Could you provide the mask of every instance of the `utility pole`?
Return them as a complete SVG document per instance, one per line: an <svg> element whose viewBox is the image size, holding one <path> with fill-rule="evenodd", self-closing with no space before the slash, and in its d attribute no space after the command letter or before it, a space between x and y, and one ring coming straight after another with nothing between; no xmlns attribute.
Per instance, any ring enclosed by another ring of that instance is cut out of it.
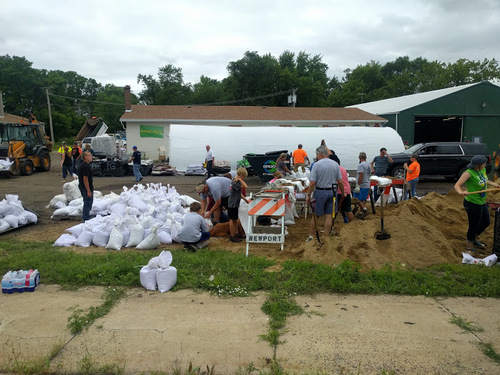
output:
<svg viewBox="0 0 500 375"><path fill-rule="evenodd" d="M48 88L44 88L46 89L46 95L48 107L49 119L50 130L51 134L51 138L52 142L55 142L53 128L52 118L50 100L49 95Z"/></svg>
<svg viewBox="0 0 500 375"><path fill-rule="evenodd" d="M294 107L295 107L296 103L297 96L296 95L296 88L293 88L292 90L292 94L288 96L288 102L289 106Z"/></svg>

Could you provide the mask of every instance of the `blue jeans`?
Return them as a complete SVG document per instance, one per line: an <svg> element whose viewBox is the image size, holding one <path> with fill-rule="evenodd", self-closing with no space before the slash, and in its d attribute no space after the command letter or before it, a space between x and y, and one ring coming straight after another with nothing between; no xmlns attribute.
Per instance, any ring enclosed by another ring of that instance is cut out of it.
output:
<svg viewBox="0 0 500 375"><path fill-rule="evenodd" d="M93 190L90 198L87 196L87 192L85 188L83 189L79 187L83 200L82 219L85 221L90 220L90 212L92 207L93 201Z"/></svg>
<svg viewBox="0 0 500 375"><path fill-rule="evenodd" d="M72 176L73 172L71 164L70 166L63 165L62 168L62 175L64 180L66 178L68 174L71 176Z"/></svg>
<svg viewBox="0 0 500 375"><path fill-rule="evenodd" d="M137 182L143 179L142 175L140 171L140 164L135 164L134 162L133 167L133 171L135 178L135 179Z"/></svg>
<svg viewBox="0 0 500 375"><path fill-rule="evenodd" d="M407 182L410 184L411 192L411 197L415 197L416 195L416 186L419 180L419 178L416 178ZM411 198L409 196L410 191L409 190L407 196L404 197L404 200Z"/></svg>

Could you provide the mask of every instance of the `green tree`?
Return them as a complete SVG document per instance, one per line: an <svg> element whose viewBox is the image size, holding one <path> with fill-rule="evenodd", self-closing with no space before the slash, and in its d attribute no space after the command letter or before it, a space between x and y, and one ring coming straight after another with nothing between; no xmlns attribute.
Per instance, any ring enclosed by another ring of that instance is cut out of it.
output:
<svg viewBox="0 0 500 375"><path fill-rule="evenodd" d="M148 75L138 74L138 83L142 83L146 88L139 94L140 101L145 104L156 105L170 105L187 104L191 101L192 93L192 89L190 84L184 84L182 70L170 64L161 67L158 71L158 77L157 81L152 75Z"/></svg>
<svg viewBox="0 0 500 375"><path fill-rule="evenodd" d="M220 81L202 75L200 78L200 82L193 85L192 104L208 104L224 102L226 98L223 85Z"/></svg>

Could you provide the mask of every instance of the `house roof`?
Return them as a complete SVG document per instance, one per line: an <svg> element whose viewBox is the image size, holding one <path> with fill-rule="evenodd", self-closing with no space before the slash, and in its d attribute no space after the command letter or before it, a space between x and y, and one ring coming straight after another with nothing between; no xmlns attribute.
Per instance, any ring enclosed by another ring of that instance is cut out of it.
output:
<svg viewBox="0 0 500 375"><path fill-rule="evenodd" d="M0 117L0 123L28 123L30 122L29 119L23 117L5 113L3 117Z"/></svg>
<svg viewBox="0 0 500 375"><path fill-rule="evenodd" d="M195 106L167 105L132 105L130 111L123 114L120 120L134 122L155 120L160 121L167 121L173 123L180 119L183 123L187 120L232 122L233 123L255 121L288 123L299 122L340 122L344 121L355 122L366 122L385 123L387 120L357 108L334 108L286 107L246 106Z"/></svg>
<svg viewBox="0 0 500 375"><path fill-rule="evenodd" d="M357 108L372 113L381 115L399 112L433 100L437 99L456 92L466 89L475 85L482 84L483 82L469 84L421 93L393 98L354 105L345 108Z"/></svg>

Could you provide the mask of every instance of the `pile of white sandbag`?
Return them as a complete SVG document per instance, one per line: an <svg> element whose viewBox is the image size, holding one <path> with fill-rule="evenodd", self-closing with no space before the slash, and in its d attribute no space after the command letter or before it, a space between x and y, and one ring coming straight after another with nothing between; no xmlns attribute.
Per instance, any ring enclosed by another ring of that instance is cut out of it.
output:
<svg viewBox="0 0 500 375"><path fill-rule="evenodd" d="M21 201L19 199L18 195L6 194L5 198L0 203L0 233L8 230L29 224L33 223L37 223L38 219L36 214L24 208Z"/></svg>
<svg viewBox="0 0 500 375"><path fill-rule="evenodd" d="M9 170L13 163L13 162L8 160L2 159L0 159L0 171L7 171Z"/></svg>
<svg viewBox="0 0 500 375"><path fill-rule="evenodd" d="M140 271L140 281L142 286L148 290L156 290L156 286L161 293L166 292L176 285L177 277L177 269L170 265L172 262L172 255L170 251L162 251L159 256L152 258L148 263L148 265L142 267Z"/></svg>
<svg viewBox="0 0 500 375"><path fill-rule="evenodd" d="M131 189L125 187L120 195L113 193L95 199L90 213L97 216L83 223L73 226L55 242L54 246L78 246L87 247L93 245L115 250L119 250L123 247L134 247L140 249L155 249L160 243L169 244L173 242L179 242L177 238L183 223L184 217L189 210L188 206L195 201L192 197L179 194L173 186L159 184L137 184ZM69 201L67 206L57 209L54 214L63 209L82 206L82 197Z"/></svg>
<svg viewBox="0 0 500 375"><path fill-rule="evenodd" d="M467 253L461 253L463 254L463 258L462 263L465 264L477 264L484 265L488 267L492 266L497 263L498 258L496 254L492 254L484 258L476 258L471 255Z"/></svg>

